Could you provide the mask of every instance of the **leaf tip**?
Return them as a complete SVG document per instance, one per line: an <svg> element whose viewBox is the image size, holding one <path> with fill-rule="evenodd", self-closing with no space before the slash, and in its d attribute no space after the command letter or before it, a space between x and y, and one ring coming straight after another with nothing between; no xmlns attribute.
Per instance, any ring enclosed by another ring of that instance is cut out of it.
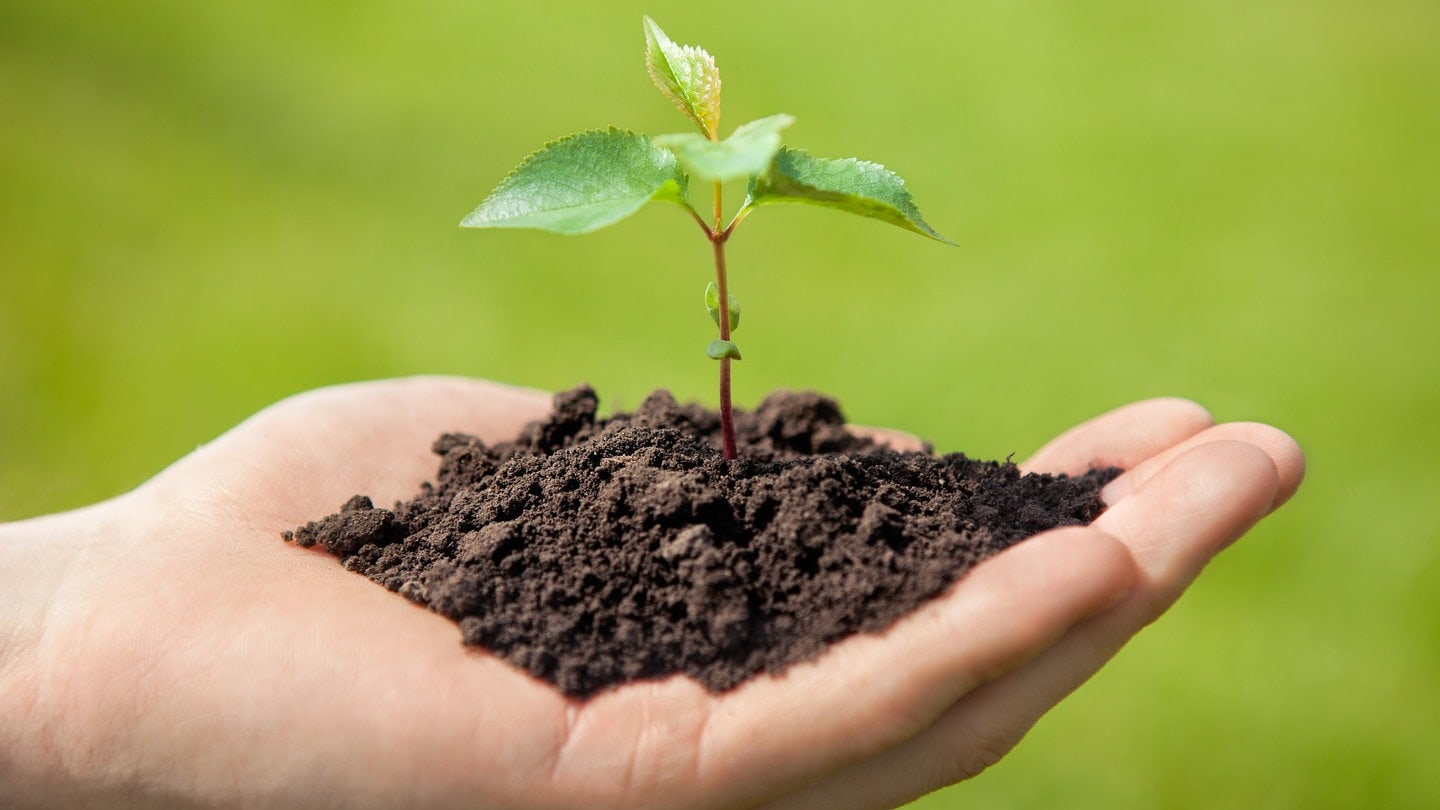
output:
<svg viewBox="0 0 1440 810"><path fill-rule="evenodd" d="M658 89L710 139L716 139L720 115L720 76L712 55L699 46L681 45L670 39L654 20L647 15L641 15L646 39L646 67L652 81Z"/></svg>

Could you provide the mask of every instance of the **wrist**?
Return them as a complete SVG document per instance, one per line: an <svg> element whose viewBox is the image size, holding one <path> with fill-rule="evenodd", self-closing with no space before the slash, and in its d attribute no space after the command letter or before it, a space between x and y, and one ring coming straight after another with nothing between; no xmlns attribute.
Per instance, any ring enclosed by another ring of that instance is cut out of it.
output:
<svg viewBox="0 0 1440 810"><path fill-rule="evenodd" d="M106 503L77 511L0 525L0 618L0 732L0 795L22 807L62 805L68 801L57 781L66 765L60 739L65 701L55 664L67 655L57 625L72 625L77 612L84 609L73 582L80 563L101 536L107 507Z"/></svg>

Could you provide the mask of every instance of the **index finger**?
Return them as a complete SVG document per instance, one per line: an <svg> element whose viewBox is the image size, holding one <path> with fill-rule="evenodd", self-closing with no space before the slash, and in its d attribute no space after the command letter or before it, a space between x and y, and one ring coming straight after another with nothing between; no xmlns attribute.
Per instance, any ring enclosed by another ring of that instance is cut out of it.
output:
<svg viewBox="0 0 1440 810"><path fill-rule="evenodd" d="M1215 425L1211 414L1196 402L1178 398L1157 398L1130 404L1105 413L1063 433L1045 445L1029 459L1020 465L1023 471L1079 475L1092 468L1113 466L1127 469Z"/></svg>

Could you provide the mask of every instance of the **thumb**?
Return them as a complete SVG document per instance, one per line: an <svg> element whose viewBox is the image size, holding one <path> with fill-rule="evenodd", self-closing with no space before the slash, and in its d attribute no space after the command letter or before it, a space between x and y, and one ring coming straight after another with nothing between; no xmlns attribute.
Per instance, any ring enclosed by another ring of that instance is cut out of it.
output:
<svg viewBox="0 0 1440 810"><path fill-rule="evenodd" d="M413 495L423 481L433 478L438 463L430 449L434 440L444 432L466 432L492 444L513 437L527 422L543 417L551 407L549 394L487 381L452 377L415 377L340 385L305 392L273 404L172 465L136 491L137 496L156 496L226 515L276 532L333 511L358 492L384 505Z"/></svg>

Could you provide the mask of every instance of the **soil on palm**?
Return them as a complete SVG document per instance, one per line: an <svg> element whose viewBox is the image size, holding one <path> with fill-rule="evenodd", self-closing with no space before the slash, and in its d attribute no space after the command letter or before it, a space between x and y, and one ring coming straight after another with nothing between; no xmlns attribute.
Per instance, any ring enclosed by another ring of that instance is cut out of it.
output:
<svg viewBox="0 0 1440 810"><path fill-rule="evenodd" d="M718 415L656 391L635 411L598 419L595 391L583 386L557 395L550 418L528 425L515 440L489 447L473 436L447 433L433 444L441 459L436 482L388 510L357 494L337 513L284 535L302 546L321 545L357 573L458 622L465 643L480 646L573 696L583 697L624 682L685 673L717 693L760 673L778 673L852 634L879 631L946 589L974 565L1033 534L1058 526L1090 523L1103 509L1098 492L1119 470L1096 470L1077 477L1023 474L1011 463L890 450L848 432L836 402L812 393L774 393L753 412L736 412L738 460L722 458Z"/></svg>

